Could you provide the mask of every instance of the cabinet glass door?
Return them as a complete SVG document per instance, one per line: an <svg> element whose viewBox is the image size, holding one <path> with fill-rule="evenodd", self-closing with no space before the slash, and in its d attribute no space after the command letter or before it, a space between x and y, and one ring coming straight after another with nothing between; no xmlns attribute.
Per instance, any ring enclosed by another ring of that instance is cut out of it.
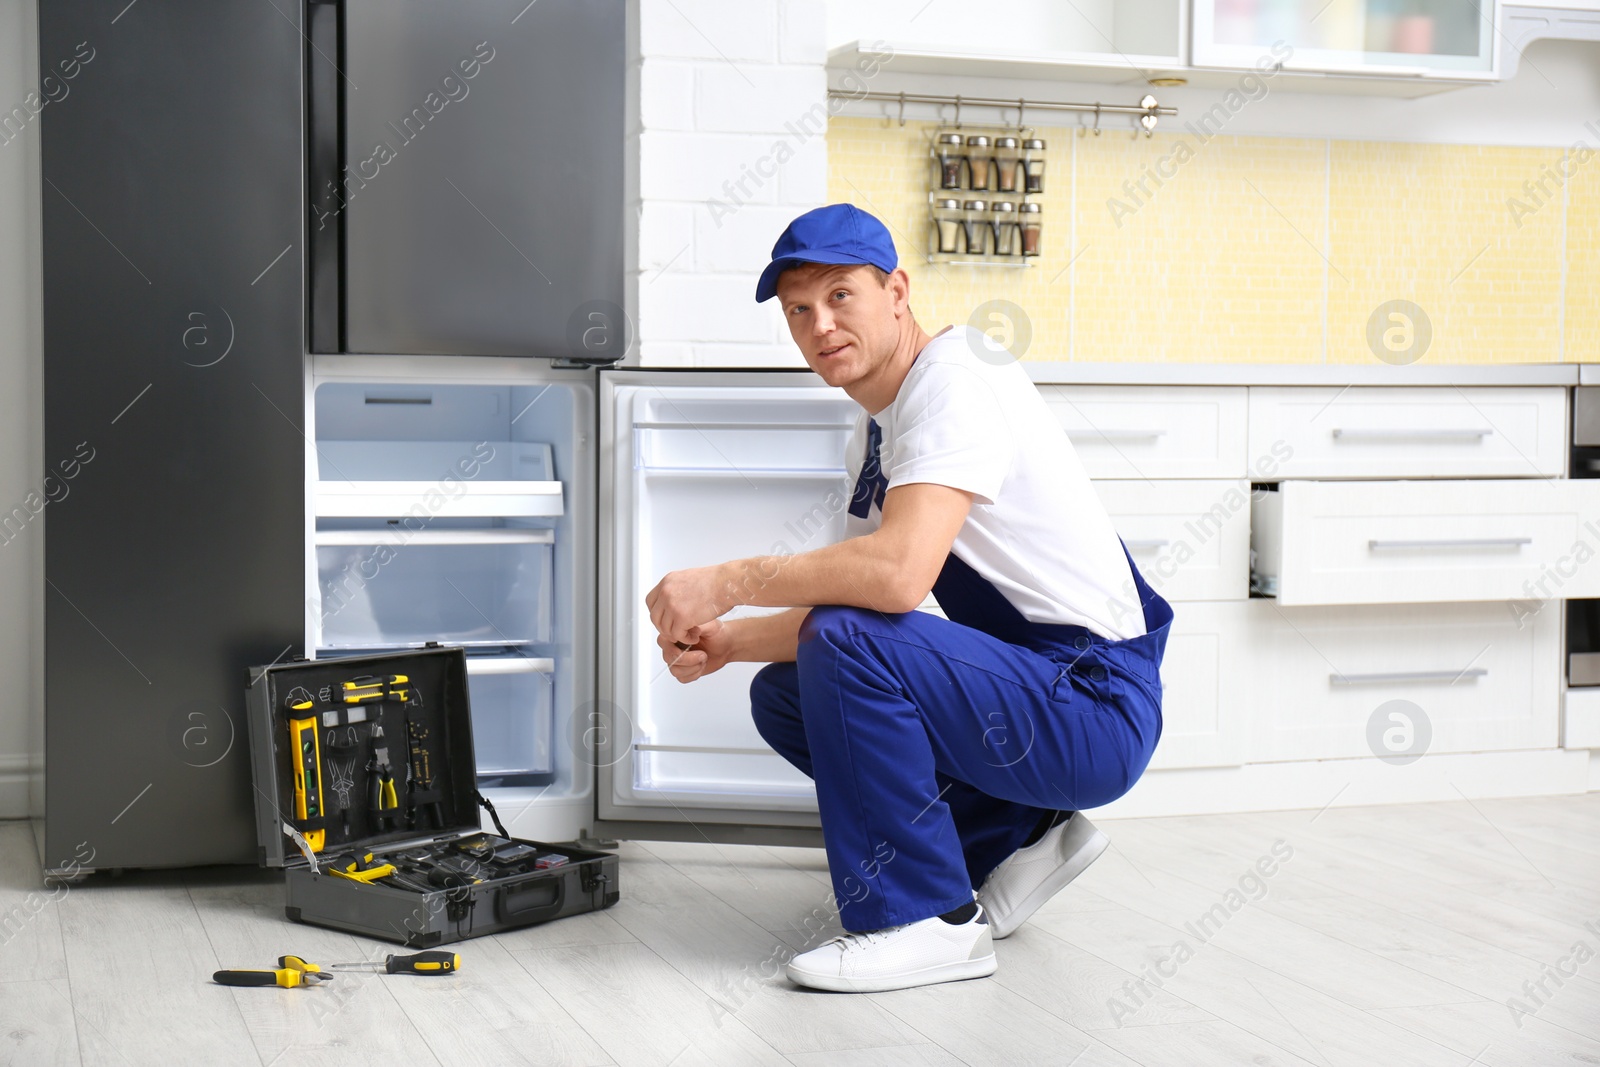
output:
<svg viewBox="0 0 1600 1067"><path fill-rule="evenodd" d="M860 409L840 390L825 386L811 373L606 371L602 373L602 442L612 453L602 459L601 499L612 511L601 515L602 545L600 693L594 725L600 771L598 791L601 821L628 822L627 836L639 836L639 823L713 825L725 840L728 826L816 827L813 783L768 747L751 721L748 690L760 663L736 663L687 685L673 678L661 656L643 597L667 572L745 557L806 552L841 539L848 497L843 451ZM783 609L744 607L724 619Z"/></svg>
<svg viewBox="0 0 1600 1067"><path fill-rule="evenodd" d="M1292 70L1465 78L1493 78L1496 3L1473 0L1195 0L1193 22L1193 64L1198 67L1255 68L1264 60Z"/></svg>

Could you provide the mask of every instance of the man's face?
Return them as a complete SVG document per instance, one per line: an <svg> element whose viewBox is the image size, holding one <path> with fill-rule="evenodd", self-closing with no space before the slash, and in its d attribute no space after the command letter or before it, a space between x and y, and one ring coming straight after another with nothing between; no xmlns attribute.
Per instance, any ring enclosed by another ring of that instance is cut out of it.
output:
<svg viewBox="0 0 1600 1067"><path fill-rule="evenodd" d="M783 272L777 281L777 292L791 335L810 368L830 386L843 387L863 378L892 357L899 337L900 315L908 313L908 288L902 271L889 276L887 284L881 284L872 268L859 265L806 264Z"/></svg>

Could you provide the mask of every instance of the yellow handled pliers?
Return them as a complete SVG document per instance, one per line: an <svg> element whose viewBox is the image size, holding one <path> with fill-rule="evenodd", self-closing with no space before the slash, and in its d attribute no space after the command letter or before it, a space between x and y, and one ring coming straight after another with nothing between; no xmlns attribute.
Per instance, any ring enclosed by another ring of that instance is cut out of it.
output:
<svg viewBox="0 0 1600 1067"><path fill-rule="evenodd" d="M333 975L323 972L320 966L293 955L285 955L278 958L276 969L238 970L220 970L214 973L213 980L220 984L234 986L274 986L286 988L310 986L333 979Z"/></svg>

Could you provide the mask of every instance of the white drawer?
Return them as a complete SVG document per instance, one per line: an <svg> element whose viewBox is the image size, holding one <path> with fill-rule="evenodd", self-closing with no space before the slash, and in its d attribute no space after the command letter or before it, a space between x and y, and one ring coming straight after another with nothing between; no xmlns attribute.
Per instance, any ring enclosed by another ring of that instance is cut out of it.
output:
<svg viewBox="0 0 1600 1067"><path fill-rule="evenodd" d="M1253 762L1381 755L1394 761L1425 742L1427 753L1460 752L1555 747L1560 702L1561 612L1547 610L1522 621L1503 604L1444 604L1293 609L1256 599L1248 605L1260 613L1252 628L1249 760Z"/></svg>
<svg viewBox="0 0 1600 1067"><path fill-rule="evenodd" d="M1248 601L1185 604L1175 612L1160 672L1163 688L1163 732L1149 766L1158 769L1240 765L1242 761L1247 724L1246 689L1251 680L1245 665L1250 643L1246 632Z"/></svg>
<svg viewBox="0 0 1600 1067"><path fill-rule="evenodd" d="M1239 478L1247 475L1245 449L1246 389L1242 387L1179 387L1039 386L1040 393L1067 432L1090 478Z"/></svg>
<svg viewBox="0 0 1600 1067"><path fill-rule="evenodd" d="M1250 489L1248 481L1211 480L1101 481L1092 483L1138 568L1153 588L1169 601L1193 601L1246 599L1249 592L1249 545Z"/></svg>
<svg viewBox="0 0 1600 1067"><path fill-rule="evenodd" d="M1570 749L1600 749L1600 687L1569 688L1565 694L1562 739L1562 747Z"/></svg>
<svg viewBox="0 0 1600 1067"><path fill-rule="evenodd" d="M1281 605L1407 603L1494 600L1537 601L1600 595L1600 480L1501 480L1344 482L1288 481L1255 497L1252 510L1253 581L1260 591L1277 597Z"/></svg>
<svg viewBox="0 0 1600 1067"><path fill-rule="evenodd" d="M1251 388L1249 399L1249 446L1251 456L1278 454L1280 478L1430 478L1559 476L1565 472L1567 390L1553 387L1457 388L1327 387Z"/></svg>

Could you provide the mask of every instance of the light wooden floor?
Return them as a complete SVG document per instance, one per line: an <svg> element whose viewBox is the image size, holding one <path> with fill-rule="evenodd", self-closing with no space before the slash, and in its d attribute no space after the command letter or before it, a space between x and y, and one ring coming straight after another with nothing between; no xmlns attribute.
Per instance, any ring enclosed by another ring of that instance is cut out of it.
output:
<svg viewBox="0 0 1600 1067"><path fill-rule="evenodd" d="M1113 848L999 949L1000 971L990 979L876 995L802 993L779 976L781 959L838 931L820 851L624 843L622 903L607 911L460 945L464 970L454 978L346 977L312 990L228 989L208 981L215 968L265 966L286 951L331 963L394 950L374 942L284 921L277 878L240 868L137 874L44 894L27 824L0 822L0 1063L13 1064L442 1064L1023 1065L1319 1065L1323 1067L1535 1067L1600 1063L1600 795L1105 822ZM1257 884L1248 875L1275 844L1290 856ZM1530 1014L1513 1018L1511 997L1522 999Z"/></svg>

